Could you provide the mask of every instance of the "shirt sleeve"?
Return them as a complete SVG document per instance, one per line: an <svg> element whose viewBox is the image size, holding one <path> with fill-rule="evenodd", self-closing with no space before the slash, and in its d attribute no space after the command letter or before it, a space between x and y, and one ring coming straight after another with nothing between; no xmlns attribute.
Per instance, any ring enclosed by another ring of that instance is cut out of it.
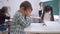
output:
<svg viewBox="0 0 60 34"><path fill-rule="evenodd" d="M21 22L20 22L23 27L28 27L30 25L31 21L30 17L26 17L26 19L24 18L19 18Z"/></svg>
<svg viewBox="0 0 60 34"><path fill-rule="evenodd" d="M31 22L30 16L29 18L27 15L25 20L24 16L25 17L26 16L20 15L22 14L15 14L14 19L13 17L13 22L14 20L15 24L20 24L23 28L24 26L24 28L29 26Z"/></svg>
<svg viewBox="0 0 60 34"><path fill-rule="evenodd" d="M2 15L2 17L6 19L10 19L10 17L5 15Z"/></svg>

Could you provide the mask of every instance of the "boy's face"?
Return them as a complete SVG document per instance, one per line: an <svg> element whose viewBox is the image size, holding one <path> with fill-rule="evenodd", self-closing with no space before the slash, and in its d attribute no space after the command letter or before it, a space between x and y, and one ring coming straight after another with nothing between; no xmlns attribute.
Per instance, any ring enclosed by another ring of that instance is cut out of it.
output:
<svg viewBox="0 0 60 34"><path fill-rule="evenodd" d="M25 9L25 14L26 16L30 16L30 15L32 11L31 9L27 9L26 11Z"/></svg>
<svg viewBox="0 0 60 34"><path fill-rule="evenodd" d="M32 10L28 8L29 9L24 10L24 7L22 7L20 8L20 12L21 12L27 16L31 16L30 15L32 11Z"/></svg>

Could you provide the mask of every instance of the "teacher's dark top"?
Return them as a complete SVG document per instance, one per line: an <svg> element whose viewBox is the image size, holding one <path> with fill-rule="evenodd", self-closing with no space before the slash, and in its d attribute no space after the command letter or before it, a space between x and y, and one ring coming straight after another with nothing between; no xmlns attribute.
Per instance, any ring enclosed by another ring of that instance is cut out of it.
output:
<svg viewBox="0 0 60 34"><path fill-rule="evenodd" d="M10 19L10 17L9 17L4 14L0 14L0 25L3 25L5 23L5 19Z"/></svg>

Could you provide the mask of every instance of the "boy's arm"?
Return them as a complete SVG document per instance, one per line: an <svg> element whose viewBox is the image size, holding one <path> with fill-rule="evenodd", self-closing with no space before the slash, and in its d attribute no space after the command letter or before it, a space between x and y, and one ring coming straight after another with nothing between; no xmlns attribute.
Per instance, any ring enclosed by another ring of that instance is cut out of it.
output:
<svg viewBox="0 0 60 34"><path fill-rule="evenodd" d="M27 15L26 20L25 20L24 16L19 15L15 15L13 19L13 22L16 22L13 24L20 24L23 28L24 26L24 28L29 26L31 22L30 16L29 18Z"/></svg>
<svg viewBox="0 0 60 34"><path fill-rule="evenodd" d="M24 27L24 28L29 26L31 22L31 21L30 17L26 17L26 21L25 18L19 18L20 22L20 25Z"/></svg>
<svg viewBox="0 0 60 34"><path fill-rule="evenodd" d="M3 18L8 19L10 19L10 16L3 15L2 14Z"/></svg>

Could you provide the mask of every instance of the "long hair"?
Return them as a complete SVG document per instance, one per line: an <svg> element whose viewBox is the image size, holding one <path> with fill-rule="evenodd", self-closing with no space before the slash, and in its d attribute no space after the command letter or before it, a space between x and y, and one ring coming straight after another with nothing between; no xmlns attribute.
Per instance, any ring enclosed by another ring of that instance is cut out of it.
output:
<svg viewBox="0 0 60 34"><path fill-rule="evenodd" d="M4 14L8 12L8 10L7 12L8 8L4 6L5 7L2 7L0 14Z"/></svg>
<svg viewBox="0 0 60 34"><path fill-rule="evenodd" d="M1 8L0 11L1 13Z"/></svg>
<svg viewBox="0 0 60 34"><path fill-rule="evenodd" d="M45 13L50 11L51 12L50 15L51 15L50 20L53 21L54 21L53 10L54 9L50 6L45 6L43 10L42 18L40 19L44 20L44 17Z"/></svg>

